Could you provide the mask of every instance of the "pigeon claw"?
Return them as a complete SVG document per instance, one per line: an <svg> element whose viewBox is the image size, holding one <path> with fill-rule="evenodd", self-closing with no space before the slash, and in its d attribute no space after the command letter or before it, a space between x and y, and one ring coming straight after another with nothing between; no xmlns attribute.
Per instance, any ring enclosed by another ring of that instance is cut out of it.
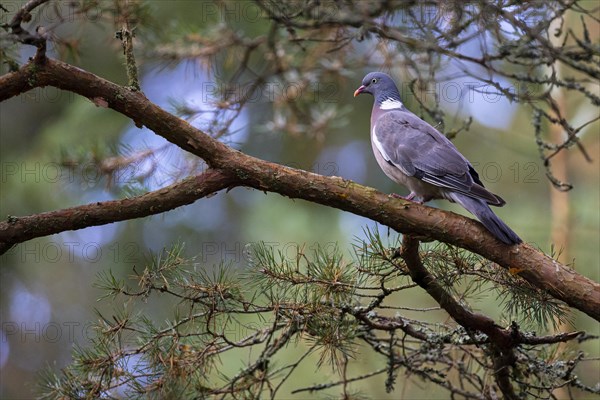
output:
<svg viewBox="0 0 600 400"><path fill-rule="evenodd" d="M410 194L406 196L402 196L395 193L392 193L391 195L392 197L405 200L412 201L419 204L423 204L423 201L414 200L414 199L416 195L414 192L411 192Z"/></svg>

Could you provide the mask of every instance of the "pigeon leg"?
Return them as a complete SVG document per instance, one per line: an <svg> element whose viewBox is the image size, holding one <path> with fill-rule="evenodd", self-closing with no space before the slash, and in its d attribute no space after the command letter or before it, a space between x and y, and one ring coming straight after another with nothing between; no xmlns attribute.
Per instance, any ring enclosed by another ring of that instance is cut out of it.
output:
<svg viewBox="0 0 600 400"><path fill-rule="evenodd" d="M419 204L423 204L423 201L416 200L412 200L415 198L416 194L417 193L411 192L410 194L406 196L402 196L395 193L392 193L391 196L395 198L404 199L404 200L413 201Z"/></svg>

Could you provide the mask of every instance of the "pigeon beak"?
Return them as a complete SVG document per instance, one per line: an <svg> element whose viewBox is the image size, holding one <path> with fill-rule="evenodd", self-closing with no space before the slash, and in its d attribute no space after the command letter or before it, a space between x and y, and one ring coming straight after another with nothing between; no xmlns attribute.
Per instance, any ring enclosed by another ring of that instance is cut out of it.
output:
<svg viewBox="0 0 600 400"><path fill-rule="evenodd" d="M354 93L354 97L355 97L362 93L365 88L364 84L363 86L362 84Z"/></svg>

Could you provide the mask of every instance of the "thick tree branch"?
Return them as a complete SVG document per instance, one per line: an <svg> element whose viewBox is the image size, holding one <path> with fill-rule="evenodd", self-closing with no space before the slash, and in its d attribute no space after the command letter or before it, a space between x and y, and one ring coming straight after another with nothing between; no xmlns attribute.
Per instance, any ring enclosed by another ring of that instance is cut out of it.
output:
<svg viewBox="0 0 600 400"><path fill-rule="evenodd" d="M528 245L506 246L498 241L478 222L449 212L393 198L377 191L337 177L327 177L283 166L246 155L227 146L152 103L142 94L112 83L95 75L60 61L48 59L42 64L27 63L18 71L0 77L0 101L25 92L35 87L52 86L79 94L90 99L103 98L110 108L129 117L139 126L144 125L171 142L203 159L212 167L230 173L232 179L242 185L291 197L298 198L355 213L388 226L402 233L415 234L455 245L481 255L518 274L537 287L542 288L554 297L600 321L600 285L579 274ZM5 229L8 222L2 222L0 226L0 232Z"/></svg>
<svg viewBox="0 0 600 400"><path fill-rule="evenodd" d="M518 399L511 382L510 370L516 363L516 358L514 350L519 344L543 344L565 342L576 338L584 332L573 332L541 337L533 337L521 334L516 323L507 328L500 327L490 318L484 315L470 311L462 305L441 286L438 281L424 266L419 255L419 241L405 234L403 241L401 255L413 281L423 288L455 321L469 331L479 331L484 333L488 336L494 364L494 374L499 387L506 399Z"/></svg>
<svg viewBox="0 0 600 400"><path fill-rule="evenodd" d="M8 221L0 223L0 254L4 253L14 245L34 238L70 230L74 230L158 214L193 202L232 185L234 181L231 176L225 172L214 170L209 170L201 174L186 179L170 186L132 198L90 204L23 217L9 217Z"/></svg>
<svg viewBox="0 0 600 400"><path fill-rule="evenodd" d="M405 262L412 280L421 287L458 323L467 329L473 331L480 331L492 338L495 342L510 346L514 342L511 333L500 327L490 318L484 315L470 311L463 306L455 299L438 283L436 279L423 265L419 254L419 241L408 235L404 235L403 240L401 254L402 258Z"/></svg>
<svg viewBox="0 0 600 400"><path fill-rule="evenodd" d="M494 374L499 387L506 399L518 399L510 382L510 368L515 362L514 348L518 343L519 336L518 332L501 328L490 318L484 315L470 311L463 306L455 299L438 283L436 279L424 266L419 255L419 241L405 234L403 241L401 256L404 260L413 281L423 288L455 321L470 331L480 331L486 334L490 339L494 363Z"/></svg>

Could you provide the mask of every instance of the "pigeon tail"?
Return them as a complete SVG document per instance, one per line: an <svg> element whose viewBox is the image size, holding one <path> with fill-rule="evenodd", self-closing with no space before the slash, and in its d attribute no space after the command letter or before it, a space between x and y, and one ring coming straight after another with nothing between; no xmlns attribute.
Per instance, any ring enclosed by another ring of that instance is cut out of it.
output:
<svg viewBox="0 0 600 400"><path fill-rule="evenodd" d="M470 197L459 193L454 192L449 194L452 199L478 218L483 225L499 240L508 245L517 244L522 242L522 239L497 216L493 212L484 200Z"/></svg>

